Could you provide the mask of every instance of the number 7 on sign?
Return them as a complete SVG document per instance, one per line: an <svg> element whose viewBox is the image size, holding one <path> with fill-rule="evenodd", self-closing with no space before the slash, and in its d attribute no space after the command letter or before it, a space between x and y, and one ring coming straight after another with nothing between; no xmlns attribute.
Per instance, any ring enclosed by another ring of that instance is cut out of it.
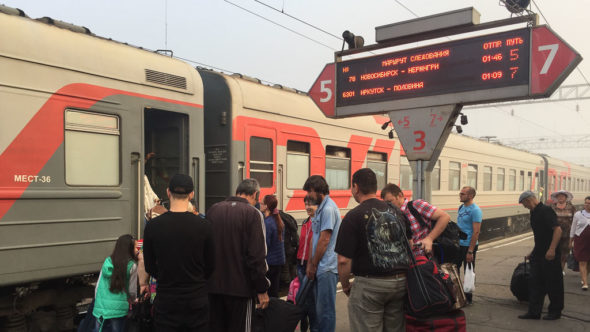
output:
<svg viewBox="0 0 590 332"><path fill-rule="evenodd" d="M543 51L550 50L549 56L547 58L540 72L540 74L547 74L548 71L555 57L559 47L559 44L550 44L548 45L542 45L538 47L538 51Z"/></svg>

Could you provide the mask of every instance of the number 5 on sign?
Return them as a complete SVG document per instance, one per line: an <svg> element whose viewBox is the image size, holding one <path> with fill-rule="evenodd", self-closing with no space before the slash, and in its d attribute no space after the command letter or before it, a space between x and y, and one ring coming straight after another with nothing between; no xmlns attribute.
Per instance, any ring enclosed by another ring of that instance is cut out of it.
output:
<svg viewBox="0 0 590 332"><path fill-rule="evenodd" d="M325 97L321 98L320 97L320 102L324 103L330 101L332 97L332 89L328 86L332 84L332 80L322 80L324 81L320 81L320 91L323 93L325 93Z"/></svg>
<svg viewBox="0 0 590 332"><path fill-rule="evenodd" d="M334 117L335 111L335 63L330 63L325 66L322 72L316 80L309 91L309 95L313 101L324 114L326 117ZM345 96L354 96L355 90L348 91Z"/></svg>

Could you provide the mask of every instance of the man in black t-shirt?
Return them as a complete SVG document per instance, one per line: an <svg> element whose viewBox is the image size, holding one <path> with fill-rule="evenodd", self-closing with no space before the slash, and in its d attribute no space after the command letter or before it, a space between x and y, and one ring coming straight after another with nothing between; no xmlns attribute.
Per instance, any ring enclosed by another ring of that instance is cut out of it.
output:
<svg viewBox="0 0 590 332"><path fill-rule="evenodd" d="M540 319L545 295L549 296L550 302L547 315L542 318L545 320L555 320L560 318L564 305L564 297L563 276L560 261L560 254L558 244L561 237L561 229L557 221L557 215L551 207L539 202L533 192L529 191L525 191L520 195L519 202L525 207L530 210L530 220L533 231L534 239L534 247L529 257L531 264L531 275L529 283L529 307L527 313L517 317L523 319Z"/></svg>
<svg viewBox="0 0 590 332"><path fill-rule="evenodd" d="M409 254L404 243L412 234L407 220L401 211L376 197L377 181L375 173L369 167L356 171L352 178L352 195L360 205L348 212L342 222L337 239L335 250L338 254L338 272L343 291L349 298L348 308L349 312L350 332L376 331L405 331L405 323L403 305L406 294L406 276L409 260ZM354 276L354 284L350 283L351 272Z"/></svg>
<svg viewBox="0 0 590 332"><path fill-rule="evenodd" d="M144 258L146 271L157 279L157 290L154 305L154 324L157 331L209 331L209 311L207 281L211 275L214 268L214 249L212 229L210 223L203 218L187 211L188 202L194 195L192 179L188 175L176 174L170 181L167 193L170 200L170 207L169 211L149 221L145 229L144 238Z"/></svg>

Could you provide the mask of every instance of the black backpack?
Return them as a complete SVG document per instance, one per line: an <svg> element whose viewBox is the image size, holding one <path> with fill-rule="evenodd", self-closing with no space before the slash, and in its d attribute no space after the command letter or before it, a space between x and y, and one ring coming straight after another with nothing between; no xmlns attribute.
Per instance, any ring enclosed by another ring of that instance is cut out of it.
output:
<svg viewBox="0 0 590 332"><path fill-rule="evenodd" d="M296 259L299 244L298 225L296 220L291 215L284 212L285 211L280 210L279 213L282 220L285 226L284 241L284 247L285 251L286 263L291 264L296 263L297 257Z"/></svg>
<svg viewBox="0 0 590 332"><path fill-rule="evenodd" d="M467 239L467 234L461 231L456 222L450 221L445 229L434 242L433 249L435 257L439 258L439 263L450 262L454 262L460 254L460 246L459 239ZM416 220L422 227L426 227L430 230L435 227L435 222L431 222L430 226L425 222L420 214L413 205L413 201L408 201L407 207Z"/></svg>

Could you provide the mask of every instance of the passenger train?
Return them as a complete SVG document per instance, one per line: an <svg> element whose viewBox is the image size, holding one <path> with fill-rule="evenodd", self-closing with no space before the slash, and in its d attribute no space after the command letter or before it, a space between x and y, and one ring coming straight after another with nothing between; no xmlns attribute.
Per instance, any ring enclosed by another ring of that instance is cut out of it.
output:
<svg viewBox="0 0 590 332"><path fill-rule="evenodd" d="M93 295L90 283L119 235L127 233L140 237L144 226L144 186L149 184L160 198L166 198L165 190L169 177L178 172L190 174L195 181L195 206L201 211L233 194L238 183L246 177L257 178L261 185L261 195L277 194L281 208L301 221L305 216L302 185L311 174L325 175L330 187L330 195L344 214L356 204L350 193L351 174L365 166L376 171L380 188L390 181L407 190L411 187L411 170L398 140L390 138L380 127L389 119L379 115L335 120L326 118L305 93L278 85L268 86L255 79L237 74L230 75L192 66L174 58L93 35L88 29L47 18L31 19L19 10L0 5L0 207L0 330L18 330L38 324L47 313L54 313L57 324L65 330L72 324L73 307L81 298ZM482 239L526 230L526 211L517 204L518 194L525 189L535 190L545 200L553 190L566 189L574 193L576 205L590 192L590 169L555 159L459 135L451 135L432 174L432 203L454 215L459 204L458 193L462 186L471 185L477 188L476 202L483 208L484 219Z"/></svg>

